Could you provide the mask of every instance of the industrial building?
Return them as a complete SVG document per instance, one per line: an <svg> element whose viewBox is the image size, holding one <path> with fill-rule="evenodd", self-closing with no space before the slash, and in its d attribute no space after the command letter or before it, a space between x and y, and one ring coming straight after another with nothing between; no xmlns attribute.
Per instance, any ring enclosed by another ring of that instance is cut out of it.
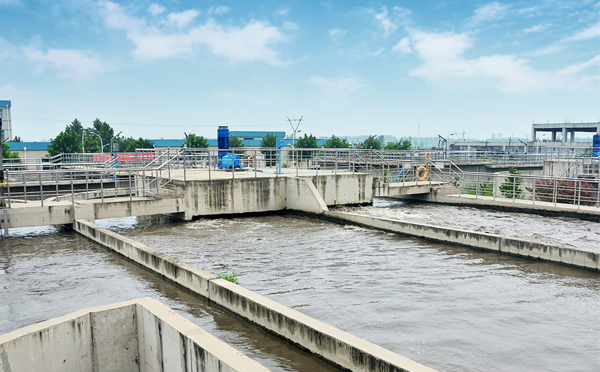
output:
<svg viewBox="0 0 600 372"><path fill-rule="evenodd" d="M2 119L2 128L1 139L9 141L13 138L12 130L11 107L11 100L0 100L0 119Z"/></svg>

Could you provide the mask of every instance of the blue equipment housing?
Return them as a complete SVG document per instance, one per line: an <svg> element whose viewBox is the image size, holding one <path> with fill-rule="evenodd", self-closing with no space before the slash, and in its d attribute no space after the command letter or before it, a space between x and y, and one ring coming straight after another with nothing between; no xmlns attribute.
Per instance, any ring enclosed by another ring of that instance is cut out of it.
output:
<svg viewBox="0 0 600 372"><path fill-rule="evenodd" d="M229 130L227 126L219 126L217 135L218 149L219 149L217 167L220 169L226 169L241 168L239 156L225 150L229 150Z"/></svg>
<svg viewBox="0 0 600 372"><path fill-rule="evenodd" d="M592 156L595 157L600 157L600 133L599 133L593 136L593 147Z"/></svg>
<svg viewBox="0 0 600 372"><path fill-rule="evenodd" d="M224 155L219 157L219 161L218 161L217 165L219 169L224 169L241 168L240 162L240 158L239 156L232 153L227 153Z"/></svg>
<svg viewBox="0 0 600 372"><path fill-rule="evenodd" d="M225 155L229 152L225 151L220 151L229 149L229 130L227 126L219 126L217 135L218 149L220 150L218 154L221 156Z"/></svg>

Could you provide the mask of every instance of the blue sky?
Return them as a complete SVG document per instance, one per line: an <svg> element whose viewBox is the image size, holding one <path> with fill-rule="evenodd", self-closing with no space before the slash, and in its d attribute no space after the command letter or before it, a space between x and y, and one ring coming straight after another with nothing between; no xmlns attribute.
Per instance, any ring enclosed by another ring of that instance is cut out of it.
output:
<svg viewBox="0 0 600 372"><path fill-rule="evenodd" d="M183 138L183 131L216 138L217 125L228 125L231 130L256 130L291 131L287 119L303 118L300 130L320 136L341 135L446 136L464 131L466 137L485 139L494 134L523 137L530 135L532 122L591 122L600 120L600 4L599 0L473 1L183 1L0 0L0 99L12 100L13 132L25 140L50 140L76 117L89 127L96 117L107 122L126 136L150 138Z"/></svg>

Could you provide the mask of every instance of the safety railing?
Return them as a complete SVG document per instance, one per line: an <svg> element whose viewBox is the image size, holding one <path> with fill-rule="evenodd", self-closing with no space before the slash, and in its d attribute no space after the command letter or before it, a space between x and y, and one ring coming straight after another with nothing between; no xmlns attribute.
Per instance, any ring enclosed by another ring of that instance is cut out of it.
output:
<svg viewBox="0 0 600 372"><path fill-rule="evenodd" d="M446 183L452 185L454 192L458 193L459 197L468 196L476 198L483 197L498 199L509 199L515 202L521 200L529 200L534 204L538 202L549 202L555 205L562 204L571 204L579 207L583 206L600 207L600 179L554 177L531 175L513 174L509 172L493 173L469 173L465 172L458 174L446 174Z"/></svg>
<svg viewBox="0 0 600 372"><path fill-rule="evenodd" d="M69 167L63 164L56 169L10 169L6 171L8 185L3 185L5 203L67 199L107 197L119 195L160 197L177 194L176 180L225 178L250 177L265 173L278 177L282 175L307 175L336 174L341 172L360 173L370 173L376 180L376 187L387 187L391 185L410 182L441 182L446 184L446 192L460 195L489 196L494 198L527 199L534 201L568 202L579 205L598 205L598 181L522 175L475 173L462 172L454 159L437 159L445 154L441 152L377 152L369 150L341 149L306 149L285 147L281 149L277 148L251 150L242 148L225 150L176 148L159 151L149 150L140 150L127 159L115 157L115 161L97 158L96 168ZM596 157L588 165L593 167L599 161ZM80 155L78 160L86 160ZM587 157L582 163L588 163ZM547 195L552 190L551 198ZM511 193L510 184L514 189Z"/></svg>

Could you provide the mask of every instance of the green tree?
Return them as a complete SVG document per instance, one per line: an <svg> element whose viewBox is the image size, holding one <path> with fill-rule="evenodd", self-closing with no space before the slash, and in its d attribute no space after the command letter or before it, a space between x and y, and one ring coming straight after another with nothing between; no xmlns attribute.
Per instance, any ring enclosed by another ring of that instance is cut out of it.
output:
<svg viewBox="0 0 600 372"><path fill-rule="evenodd" d="M23 142L21 138L19 136L15 136L11 142Z"/></svg>
<svg viewBox="0 0 600 372"><path fill-rule="evenodd" d="M262 148L261 153L265 154L266 166L272 166L276 164L276 151L271 149L276 147L277 137L274 133L268 133L261 141L260 147Z"/></svg>
<svg viewBox="0 0 600 372"><path fill-rule="evenodd" d="M233 135L229 137L229 147L232 148L241 148L245 147L245 146L242 140L240 140L237 136ZM246 152L242 150L238 150L234 152L237 154L242 154Z"/></svg>
<svg viewBox="0 0 600 372"><path fill-rule="evenodd" d="M267 133L267 135L266 136L262 138L260 146L262 148L272 148L276 147L276 142L277 136L272 133Z"/></svg>
<svg viewBox="0 0 600 372"><path fill-rule="evenodd" d="M362 149L370 149L379 150L382 148L382 144L380 140L374 135L373 136L369 136L365 141L361 143L359 147Z"/></svg>
<svg viewBox="0 0 600 372"><path fill-rule="evenodd" d="M311 134L310 135L304 134L304 136L297 139L295 147L300 148L309 149L318 148L317 141L316 137ZM307 159L311 157L313 153L312 151L299 151L300 160Z"/></svg>
<svg viewBox="0 0 600 372"><path fill-rule="evenodd" d="M113 141L114 142L119 144L119 152L135 152L136 149L152 149L153 147L152 143L147 139L140 138L137 140L131 137L127 138L119 138Z"/></svg>
<svg viewBox="0 0 600 372"><path fill-rule="evenodd" d="M51 143L48 147L48 155L51 156L57 155L63 153L79 153L82 149L81 139L83 131L83 127L78 119L74 119L74 121L66 127L64 131L60 132L55 138L51 139Z"/></svg>
<svg viewBox="0 0 600 372"><path fill-rule="evenodd" d="M334 135L332 135L332 137L328 139L327 140L324 146L326 148L349 148L350 146L346 138L341 138Z"/></svg>
<svg viewBox="0 0 600 372"><path fill-rule="evenodd" d="M515 167L510 167L509 170L510 176L506 178L504 182L499 186L500 191L504 197L510 198L523 199L524 197L524 191L519 187L522 181L521 177L516 177L521 174Z"/></svg>
<svg viewBox="0 0 600 372"><path fill-rule="evenodd" d="M19 159L18 153L16 152L10 151L10 147L8 144L4 143L2 145L2 155L3 159Z"/></svg>
<svg viewBox="0 0 600 372"><path fill-rule="evenodd" d="M207 139L202 136L198 136L193 133L191 133L187 135L185 145L186 143L188 148L207 148L209 147L209 143Z"/></svg>
<svg viewBox="0 0 600 372"><path fill-rule="evenodd" d="M110 125L105 122L101 121L97 118L94 121L90 130L94 132L99 135L102 139L102 143L106 149L110 145L111 140L114 136L114 129ZM102 150L99 152L103 152L103 148ZM109 151L113 151L110 148Z"/></svg>
<svg viewBox="0 0 600 372"><path fill-rule="evenodd" d="M412 144L410 139L401 139L397 141L392 143L387 144L384 149L387 150L409 150L412 148Z"/></svg>

